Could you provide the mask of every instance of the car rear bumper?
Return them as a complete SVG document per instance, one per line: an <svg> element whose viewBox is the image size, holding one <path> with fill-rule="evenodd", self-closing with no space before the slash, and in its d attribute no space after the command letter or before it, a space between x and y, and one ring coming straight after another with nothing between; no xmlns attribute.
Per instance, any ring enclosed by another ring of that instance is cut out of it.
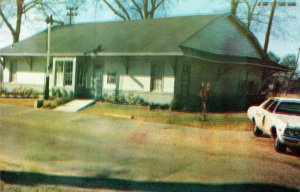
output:
<svg viewBox="0 0 300 192"><path fill-rule="evenodd" d="M300 138L291 137L283 136L282 137L282 142L289 147L295 147L300 149Z"/></svg>

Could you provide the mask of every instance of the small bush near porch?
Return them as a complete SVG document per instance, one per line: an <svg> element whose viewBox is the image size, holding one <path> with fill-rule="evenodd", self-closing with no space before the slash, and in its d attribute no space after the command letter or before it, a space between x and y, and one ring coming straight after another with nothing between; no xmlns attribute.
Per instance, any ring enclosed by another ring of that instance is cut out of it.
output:
<svg viewBox="0 0 300 192"><path fill-rule="evenodd" d="M98 103L94 105L80 112L80 113L85 114L99 116L104 116L129 117L127 118L133 117L138 120L153 122L186 126L204 128L212 128L228 130L233 130L242 131L251 130L251 126L247 118L246 113L242 112L234 113L208 113L208 122L201 122L201 113L195 113L175 112L167 110L151 110L147 107L139 107L135 106L121 105L105 103Z"/></svg>

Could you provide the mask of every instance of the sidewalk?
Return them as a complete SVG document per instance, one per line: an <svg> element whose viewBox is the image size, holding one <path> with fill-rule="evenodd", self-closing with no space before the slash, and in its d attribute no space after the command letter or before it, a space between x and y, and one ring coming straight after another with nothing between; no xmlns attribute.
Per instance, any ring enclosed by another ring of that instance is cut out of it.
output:
<svg viewBox="0 0 300 192"><path fill-rule="evenodd" d="M90 105L94 104L96 102L92 99L74 99L76 100L72 100L72 101L65 104L54 109L55 111L70 112L76 112L81 110L89 106Z"/></svg>

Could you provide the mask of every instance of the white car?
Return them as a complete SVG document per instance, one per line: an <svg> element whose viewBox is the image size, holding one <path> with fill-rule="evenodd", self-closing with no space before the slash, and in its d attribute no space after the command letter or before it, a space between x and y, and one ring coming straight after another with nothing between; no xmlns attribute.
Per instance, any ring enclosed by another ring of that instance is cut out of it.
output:
<svg viewBox="0 0 300 192"><path fill-rule="evenodd" d="M253 106L249 108L247 113L249 118L253 123L253 132L255 136L268 135L275 139L274 149L278 152L285 152L287 146L288 147L299 152L300 148L300 99L284 98L270 98L258 106Z"/></svg>

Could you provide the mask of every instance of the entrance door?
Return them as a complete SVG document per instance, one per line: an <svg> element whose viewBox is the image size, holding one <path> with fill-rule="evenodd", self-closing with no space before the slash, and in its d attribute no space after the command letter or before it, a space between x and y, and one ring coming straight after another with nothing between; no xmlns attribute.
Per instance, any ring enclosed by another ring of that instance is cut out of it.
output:
<svg viewBox="0 0 300 192"><path fill-rule="evenodd" d="M102 94L103 77L103 65L99 64L97 64L95 65L94 78L94 83L95 95L95 99L97 99L101 98Z"/></svg>

